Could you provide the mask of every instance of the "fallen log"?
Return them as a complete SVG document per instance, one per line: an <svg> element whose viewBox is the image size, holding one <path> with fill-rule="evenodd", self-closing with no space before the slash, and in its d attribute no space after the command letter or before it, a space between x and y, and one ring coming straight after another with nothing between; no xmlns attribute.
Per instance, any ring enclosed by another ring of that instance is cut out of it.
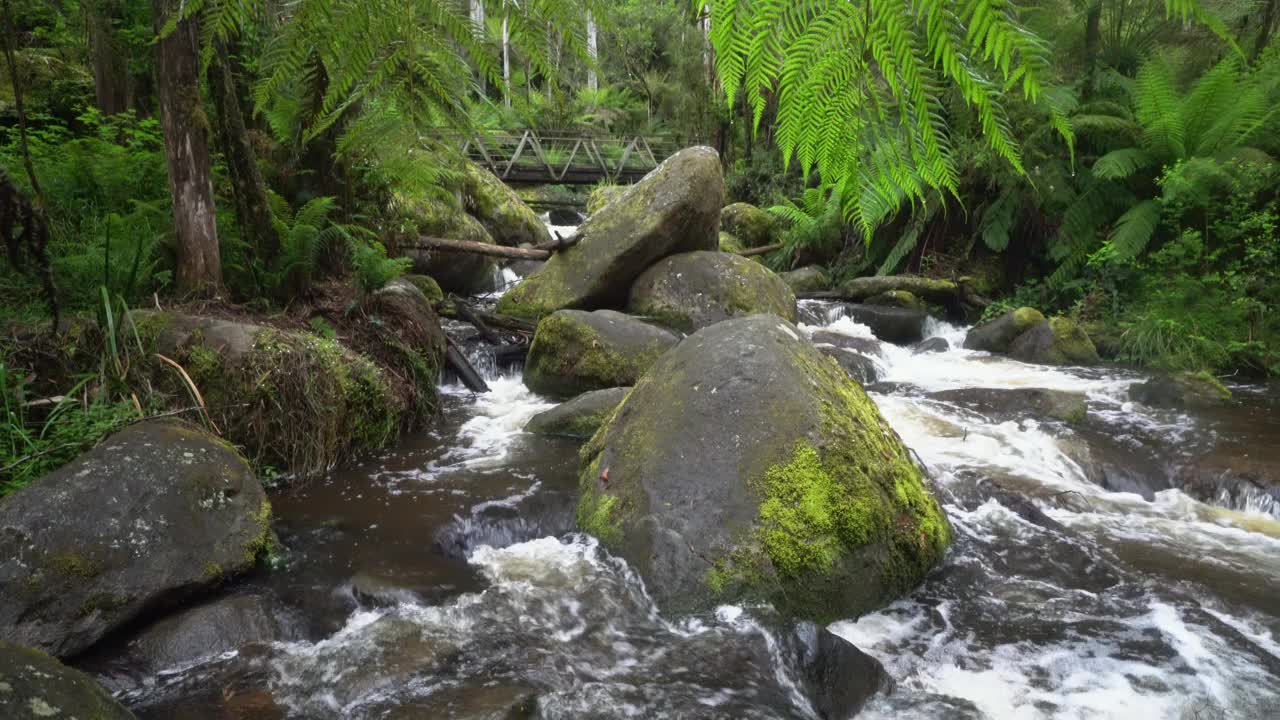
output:
<svg viewBox="0 0 1280 720"><path fill-rule="evenodd" d="M482 338L487 342L494 345L501 344L502 340L499 336L490 329L483 319L477 316L475 311L471 306L464 302L455 299L454 304L458 318L473 325L477 330Z"/></svg>
<svg viewBox="0 0 1280 720"><path fill-rule="evenodd" d="M775 243L758 247L745 249L736 253L741 256L746 257L765 254L785 247L780 243Z"/></svg>
<svg viewBox="0 0 1280 720"><path fill-rule="evenodd" d="M454 343L450 339L446 351L446 363L459 377L463 384L471 391L480 393L489 391L489 387L483 378Z"/></svg>
<svg viewBox="0 0 1280 720"><path fill-rule="evenodd" d="M447 252L454 252L478 254L515 259L536 260L546 260L552 255L551 251L546 249L509 247L466 240L456 240L423 236L419 236L416 242L408 243L400 246L405 249Z"/></svg>

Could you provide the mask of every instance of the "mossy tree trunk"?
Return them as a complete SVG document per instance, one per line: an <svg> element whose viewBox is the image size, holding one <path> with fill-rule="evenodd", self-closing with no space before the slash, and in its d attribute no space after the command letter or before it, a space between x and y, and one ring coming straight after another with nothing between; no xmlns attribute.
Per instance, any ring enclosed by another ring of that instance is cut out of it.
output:
<svg viewBox="0 0 1280 720"><path fill-rule="evenodd" d="M266 188L247 130L241 103L243 84L232 49L224 43L218 42L208 68L210 92L217 115L218 141L226 162L235 204L238 223L244 240L264 265L270 265L279 251L279 238L273 225Z"/></svg>
<svg viewBox="0 0 1280 720"><path fill-rule="evenodd" d="M196 17L179 20L171 32L164 32L168 19L180 11L181 0L152 0L153 24L159 38L156 43L156 77L175 226L176 244L175 284L180 292L195 295L214 295L221 289L222 279L211 176L211 164L208 145L209 124L202 107L199 91L200 54L200 37Z"/></svg>
<svg viewBox="0 0 1280 720"><path fill-rule="evenodd" d="M126 55L115 32L115 23L123 14L122 2L118 0L91 0L84 4L92 73L94 80L96 106L102 113L110 115L128 111L132 98L132 90Z"/></svg>

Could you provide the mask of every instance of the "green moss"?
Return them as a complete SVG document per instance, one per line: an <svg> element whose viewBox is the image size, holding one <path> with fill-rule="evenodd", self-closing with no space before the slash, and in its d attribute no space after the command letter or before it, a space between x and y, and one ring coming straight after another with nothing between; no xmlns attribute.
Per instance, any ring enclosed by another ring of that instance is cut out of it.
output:
<svg viewBox="0 0 1280 720"><path fill-rule="evenodd" d="M1063 362L1086 364L1098 362L1099 358L1097 351L1089 337L1079 325L1069 318L1063 317L1056 317L1049 321L1054 337L1054 350L1056 354L1061 356Z"/></svg>
<svg viewBox="0 0 1280 720"><path fill-rule="evenodd" d="M426 275L414 274L404 275L404 279L412 284L420 290L426 298L430 304L434 307L443 301L444 297L444 293L435 279Z"/></svg>
<svg viewBox="0 0 1280 720"><path fill-rule="evenodd" d="M739 239L730 233L721 231L719 234L718 246L720 251L730 253L737 253L742 252L745 248Z"/></svg>
<svg viewBox="0 0 1280 720"><path fill-rule="evenodd" d="M588 198L586 204L586 212L590 214L594 213L603 207L627 189L625 186L618 186L602 185L593 189Z"/></svg>
<svg viewBox="0 0 1280 720"><path fill-rule="evenodd" d="M601 338L595 328L568 313L557 313L544 318L538 325L528 355L525 371L525 382L537 392L548 392L554 394L574 394L588 390L632 385L668 347L656 341L642 350L622 352Z"/></svg>
<svg viewBox="0 0 1280 720"><path fill-rule="evenodd" d="M81 605L79 609L81 617L87 616L99 611L109 611L117 609L129 603L128 597L121 596L110 593L94 593L87 598Z"/></svg>
<svg viewBox="0 0 1280 720"><path fill-rule="evenodd" d="M93 561L74 551L65 551L49 556L49 566L64 575L74 576L84 578L90 578L99 574L100 569Z"/></svg>
<svg viewBox="0 0 1280 720"><path fill-rule="evenodd" d="M224 570L222 566L215 562L208 562L203 569L203 574L206 579L213 580L217 580L222 578L224 574Z"/></svg>
<svg viewBox="0 0 1280 720"><path fill-rule="evenodd" d="M721 212L720 225L722 230L733 235L748 247L757 247L769 244L772 238L775 226L775 220L770 214L750 204L739 202L724 207Z"/></svg>
<svg viewBox="0 0 1280 720"><path fill-rule="evenodd" d="M269 562L277 554L279 547L271 526L272 508L270 501L264 499L257 510L253 515L252 520L259 529L258 534L244 545L243 550L245 563L251 565L261 560Z"/></svg>
<svg viewBox="0 0 1280 720"><path fill-rule="evenodd" d="M1019 334L1037 324L1045 319L1043 314L1039 311L1033 308L1027 307L1021 307L1013 311L1013 316L1017 334Z"/></svg>

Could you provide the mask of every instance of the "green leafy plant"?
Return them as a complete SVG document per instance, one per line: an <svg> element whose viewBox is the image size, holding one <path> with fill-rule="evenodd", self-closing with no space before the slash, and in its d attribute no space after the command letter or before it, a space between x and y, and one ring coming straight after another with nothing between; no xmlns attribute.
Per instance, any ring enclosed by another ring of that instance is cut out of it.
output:
<svg viewBox="0 0 1280 720"><path fill-rule="evenodd" d="M362 242L354 239L350 246L355 281L358 289L363 293L367 294L377 291L396 278L406 273L412 265L411 258L388 258L384 246L378 241Z"/></svg>

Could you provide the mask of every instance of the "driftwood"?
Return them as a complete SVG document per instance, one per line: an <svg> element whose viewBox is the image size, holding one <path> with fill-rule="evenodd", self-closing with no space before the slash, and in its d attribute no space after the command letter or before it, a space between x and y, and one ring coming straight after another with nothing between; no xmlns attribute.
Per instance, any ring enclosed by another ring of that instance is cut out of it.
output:
<svg viewBox="0 0 1280 720"><path fill-rule="evenodd" d="M489 387L483 378L452 340L449 340L446 351L446 363L453 370L468 389L474 392L489 392Z"/></svg>
<svg viewBox="0 0 1280 720"><path fill-rule="evenodd" d="M765 254L769 252L783 248L783 244L777 243L743 250L736 253L741 256L746 257Z"/></svg>

